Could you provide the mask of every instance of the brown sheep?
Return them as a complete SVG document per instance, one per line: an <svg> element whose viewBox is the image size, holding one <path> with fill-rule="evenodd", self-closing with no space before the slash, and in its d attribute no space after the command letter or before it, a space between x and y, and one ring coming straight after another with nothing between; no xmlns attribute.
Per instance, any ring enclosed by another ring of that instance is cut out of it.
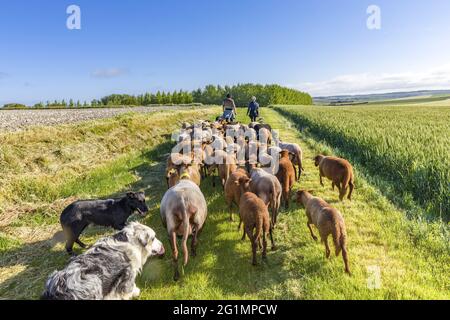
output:
<svg viewBox="0 0 450 320"><path fill-rule="evenodd" d="M278 144L278 147L283 150L287 150L291 153L292 157L292 163L294 164L295 172L296 176L296 180L299 181L300 179L301 174L304 170L302 162L303 153L301 148L298 144L294 143L291 143L283 142L280 140ZM297 175L297 170L295 167L296 165L298 168L298 173Z"/></svg>
<svg viewBox="0 0 450 320"><path fill-rule="evenodd" d="M189 180L193 182L199 187L201 183L201 177L200 168L198 164L192 163L194 164L184 164L175 168L168 172L166 179L167 179L169 188L175 186L180 180L184 178Z"/></svg>
<svg viewBox="0 0 450 320"><path fill-rule="evenodd" d="M218 174L221 181L222 187L224 188L226 182L231 174L238 168L237 164L237 160L235 154L227 154L225 151L221 150L216 150L214 153L217 163L217 164L210 167L210 171L215 169L216 167L218 170Z"/></svg>
<svg viewBox="0 0 450 320"><path fill-rule="evenodd" d="M346 273L350 274L347 249L346 246L347 238L345 224L344 220L340 212L336 209L332 207L326 202L320 198L314 197L308 191L297 191L297 202L305 207L308 221L307 225L310 231L312 238L317 242L317 237L315 236L311 227L312 223L318 228L321 239L325 246L326 253L326 257L330 258L330 249L328 243L328 235L332 235L335 248L335 253L337 257L342 250L342 255Z"/></svg>
<svg viewBox="0 0 450 320"><path fill-rule="evenodd" d="M166 163L166 180L168 188L170 188L170 182L169 184L170 177L174 172L175 171L173 170L178 171L180 166L184 164L188 164L192 162L192 158L186 155L183 155L179 153L170 153L168 157Z"/></svg>
<svg viewBox="0 0 450 320"><path fill-rule="evenodd" d="M232 208L233 202L237 207L239 206L241 193L239 186L235 184L242 177L248 177L248 174L246 170L242 168L239 168L230 175L225 184L224 193L225 191L225 199L227 204L230 211L230 221L233 221L233 213Z"/></svg>
<svg viewBox="0 0 450 320"><path fill-rule="evenodd" d="M335 186L337 186L340 192L339 198L342 202L347 192L348 187L350 190L348 195L348 199L350 200L354 189L354 177L353 170L352 166L347 160L335 157L330 157L319 155L314 158L316 168L319 167L320 178L320 182L323 187L324 185L321 177L325 177L332 181L332 185L333 191Z"/></svg>
<svg viewBox="0 0 450 320"><path fill-rule="evenodd" d="M281 204L282 188L280 183L278 179L273 175L260 168L252 168L250 177L252 181L251 184L251 191L257 195L267 205L271 208L272 214L272 225L275 227L279 210Z"/></svg>
<svg viewBox="0 0 450 320"><path fill-rule="evenodd" d="M165 194L161 202L160 212L163 225L167 230L172 250L173 263L174 267L174 280L179 280L178 259L177 236L182 236L182 249L184 257L184 266L188 264L189 255L187 245L188 236L192 236L191 247L191 252L192 256L196 256L198 242L198 238L202 230L207 217L207 204L203 194L196 184L182 177L179 183L175 186L169 189Z"/></svg>
<svg viewBox="0 0 450 320"><path fill-rule="evenodd" d="M246 176L244 176L234 183L239 186L241 194L239 206L240 218L239 230L242 223L244 224L244 232L243 239L245 239L245 233L249 237L252 247L252 254L253 256L252 263L255 267L257 265L256 256L257 246L260 245L261 235L262 237L262 257L264 261L266 259L267 245L266 235L269 234L272 246L272 250L275 250L275 245L273 239L272 228L268 208L258 196L249 191L251 179Z"/></svg>
<svg viewBox="0 0 450 320"><path fill-rule="evenodd" d="M282 150L280 154L281 156L279 163L279 169L276 175L282 187L282 201L284 201L285 207L287 209L289 208L290 196L291 191L295 180L295 170L293 165L290 159L290 153L286 150Z"/></svg>

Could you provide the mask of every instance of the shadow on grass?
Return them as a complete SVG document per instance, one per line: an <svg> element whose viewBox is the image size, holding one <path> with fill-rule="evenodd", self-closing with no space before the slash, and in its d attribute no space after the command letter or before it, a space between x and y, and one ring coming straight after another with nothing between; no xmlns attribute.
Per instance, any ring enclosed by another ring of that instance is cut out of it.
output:
<svg viewBox="0 0 450 320"><path fill-rule="evenodd" d="M12 277L8 278L0 284L0 297L8 299L31 299L38 298L43 291L45 282L47 278L54 270L63 268L69 258L65 251L55 250L55 246L59 240L53 238L48 240L31 243L16 247L11 250L0 253L0 268L11 268L11 272L16 272L21 270ZM79 254L80 250L74 250Z"/></svg>
<svg viewBox="0 0 450 320"><path fill-rule="evenodd" d="M222 187L213 188L210 178L205 180L201 186L208 203L208 217L199 240L198 254L196 258L191 257L181 280L175 284L172 279L173 273L170 249L167 232L162 225L159 213L159 203L167 189L164 173L166 155L170 152L172 142L168 141L142 155L142 162L129 170L141 178L107 198L116 197L130 190L144 190L147 196L150 213L141 221L154 229L158 238L165 244L167 255L163 260L153 260L149 263L158 265L157 271L144 269L143 275L138 278L138 285L144 290L162 290L169 287L182 289L190 281L206 275L209 286L219 289L224 297L250 296L258 298L262 289L282 286L290 279L298 278L298 268L310 275L320 271L323 265L322 259L304 261L302 256L296 255L298 260L293 261L287 245L277 241L277 239L286 237L275 230L274 237L278 250L270 251L270 241L268 241L268 262L262 262L260 250L257 256L259 265L255 267L251 265L251 246L249 240L241 241L242 232L237 232L238 220L238 209L234 208L235 222L229 222L229 213L224 201ZM64 268L70 259L61 246L55 247L59 239L51 239L21 246L0 254L0 268L19 268L11 271L17 273L0 284L0 296L4 298L21 299L38 298L43 291L46 279L55 270ZM107 228L94 227L87 230L83 236L88 244L93 244L100 237L113 231ZM281 218L284 214L288 216L296 206L291 203L291 210L282 210ZM275 296L266 298L286 298L283 291ZM296 251L306 243L295 241ZM75 247L76 253L82 253L81 249ZM139 220L134 215L130 220ZM178 298L189 298L173 294ZM198 293L204 298L209 296Z"/></svg>
<svg viewBox="0 0 450 320"><path fill-rule="evenodd" d="M156 232L160 240L162 240L166 248L167 255L162 262L157 262L161 271L160 277L151 281L146 281L146 274L138 282L141 288L158 291L166 288L173 291L176 299L186 299L187 296L177 295L177 292L190 291L185 286L195 286L196 279L208 278L208 289L220 289L220 297L237 297L248 296L281 299L287 296L281 295L270 297L259 295L262 290L283 286L289 279L298 279L299 275L296 269L301 265L301 269L306 273L312 275L322 270L324 264L322 258L312 259L304 262L302 255L297 255L299 260L291 261L290 252L283 242L277 242L278 233L275 229L274 238L277 250L271 252L271 246L268 238L268 260L263 262L261 258L261 250L257 254L258 266L252 266L251 244L249 240L241 241L242 231L238 232L238 209L234 207L235 217L235 222L229 221L229 213L223 197L223 192L220 186L213 188L210 177L203 182L201 187L208 202L208 216L202 233L199 239L198 254L196 258L190 257L183 277L177 282L172 281L173 269L171 262L170 246L167 236L167 232L162 226L159 215L159 210L154 209L151 215L146 221ZM300 241L296 241L295 251L307 244ZM282 215L290 215L296 209L293 205L289 211L284 211ZM211 296L205 293L202 298L218 298L214 294Z"/></svg>
<svg viewBox="0 0 450 320"><path fill-rule="evenodd" d="M63 243L64 239L61 232L57 232L52 239L25 244L0 253L0 268L11 268L11 273L17 273L0 284L0 298L24 299L38 298L42 292L48 276L55 270L59 270L65 267L70 258L66 253L62 246L56 247L58 243ZM149 206L154 205L158 202L163 191L163 185L161 185L161 177L163 176L164 164L162 161L164 154L170 151L171 142L169 141L148 151L142 155L143 163L137 167L131 168L130 171L138 175L141 179L119 191L104 198L114 198L119 196L130 190L144 190L149 199ZM93 244L100 237L112 232L112 229L99 227L89 227L81 237L88 238L87 244ZM83 251L75 245L74 249L77 254ZM133 216L129 219L136 220L136 216Z"/></svg>

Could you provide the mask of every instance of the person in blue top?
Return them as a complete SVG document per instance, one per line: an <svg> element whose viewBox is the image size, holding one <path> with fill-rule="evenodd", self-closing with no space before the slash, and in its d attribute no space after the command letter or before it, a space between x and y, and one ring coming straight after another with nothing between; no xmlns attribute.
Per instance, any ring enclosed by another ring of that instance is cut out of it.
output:
<svg viewBox="0 0 450 320"><path fill-rule="evenodd" d="M259 105L256 101L256 97L253 96L251 101L249 104L247 112L247 116L249 116L251 120L251 122L256 122L256 119L259 115Z"/></svg>

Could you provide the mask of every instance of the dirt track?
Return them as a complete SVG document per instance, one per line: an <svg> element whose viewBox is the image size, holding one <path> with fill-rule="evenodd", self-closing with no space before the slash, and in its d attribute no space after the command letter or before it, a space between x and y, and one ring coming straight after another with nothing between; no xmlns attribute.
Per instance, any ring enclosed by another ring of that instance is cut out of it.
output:
<svg viewBox="0 0 450 320"><path fill-rule="evenodd" d="M167 106L165 107L135 107L131 108L127 107L121 108L81 109L58 109L28 110L0 110L0 132L11 131L19 131L31 126L42 126L81 122L89 120L100 119L112 117L129 112L138 112L143 113L154 112L164 110L170 110L185 109L189 107L173 106Z"/></svg>

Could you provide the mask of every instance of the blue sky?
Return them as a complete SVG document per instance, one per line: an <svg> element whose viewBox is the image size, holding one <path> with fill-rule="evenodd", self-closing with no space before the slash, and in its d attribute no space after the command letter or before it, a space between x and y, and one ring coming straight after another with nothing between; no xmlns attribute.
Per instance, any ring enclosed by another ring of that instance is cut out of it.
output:
<svg viewBox="0 0 450 320"><path fill-rule="evenodd" d="M450 88L450 0L371 0L311 1L289 0L139 0L130 1L82 0L0 0L0 104L14 101L31 104L35 102L73 97L80 100L96 98L112 93L139 93L158 90L193 89L209 84L233 84L241 82L277 83L308 91L316 95L380 92L403 90ZM81 30L67 30L66 25L66 7L76 3L81 9ZM366 27L367 7L373 3L381 8L381 30L370 30Z"/></svg>

